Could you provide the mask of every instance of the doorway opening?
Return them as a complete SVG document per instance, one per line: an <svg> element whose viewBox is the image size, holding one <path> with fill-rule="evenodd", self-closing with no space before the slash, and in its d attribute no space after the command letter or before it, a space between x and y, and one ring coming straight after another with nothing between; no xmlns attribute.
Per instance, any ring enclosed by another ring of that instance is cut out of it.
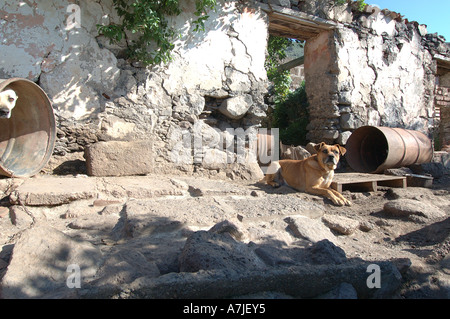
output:
<svg viewBox="0 0 450 319"><path fill-rule="evenodd" d="M309 56L304 54L308 47L308 41L316 37L323 32L327 32L338 26L335 22L326 20L297 11L286 8L261 4L262 10L266 12L269 18L269 30L268 59L266 63L266 68L271 85L265 102L269 106L267 120L262 124L269 129L275 127L280 128L280 135L281 145L307 145L307 127L310 121L308 110L309 106L306 91L308 84L308 70L304 68ZM308 68L314 68L314 64L309 63Z"/></svg>

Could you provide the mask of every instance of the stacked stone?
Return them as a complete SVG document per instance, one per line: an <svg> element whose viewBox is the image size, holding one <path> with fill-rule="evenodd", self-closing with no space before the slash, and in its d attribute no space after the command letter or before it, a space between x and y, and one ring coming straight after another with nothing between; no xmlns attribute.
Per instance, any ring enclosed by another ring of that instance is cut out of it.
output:
<svg viewBox="0 0 450 319"><path fill-rule="evenodd" d="M440 144L443 149L450 150L450 87L437 87L436 92L436 104L440 114Z"/></svg>

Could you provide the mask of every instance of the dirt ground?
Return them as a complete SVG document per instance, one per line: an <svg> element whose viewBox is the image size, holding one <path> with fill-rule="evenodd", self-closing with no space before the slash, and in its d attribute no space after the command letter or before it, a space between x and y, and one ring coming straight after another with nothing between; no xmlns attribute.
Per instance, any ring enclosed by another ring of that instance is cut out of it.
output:
<svg viewBox="0 0 450 319"><path fill-rule="evenodd" d="M274 216L291 214L297 210L296 205L300 204L298 214L305 214L312 218L320 218L325 215L342 217L346 220L357 221L359 226L348 234L333 230L339 241L339 245L345 252L347 258L360 258L367 261L388 260L394 262L403 277L403 284L396 297L409 299L414 298L427 299L450 298L450 176L448 172L433 182L432 188L417 187L395 188L380 186L377 191L345 190L342 194L352 201L352 206L339 207L332 204L329 200L316 196L297 192L286 186L275 189L267 185L246 181L226 181L231 185L235 185L244 193L235 194L229 189L219 190L216 197L212 189L212 199L224 210L229 209L230 215L236 212L246 212L243 220L251 222L246 225L256 225L260 231L265 231L274 225ZM62 231L87 238L83 233L87 234L85 229L69 229L68 224L74 220L60 218L61 208L46 208L48 222ZM387 211L385 205L396 200L410 200L421 205L416 212L402 212L396 215ZM6 196L0 202L0 210L3 206L2 221L3 225L8 217L5 208L12 207ZM2 245L13 241L15 235L3 233L0 237ZM302 207L316 203L321 211L301 211ZM211 218L205 216L204 223L214 225L213 221L218 222L222 216ZM3 271L6 271L7 258L3 255ZM207 184L197 188L204 195ZM169 179L180 180L181 176L168 176ZM234 198L239 198L238 204L233 207ZM51 220L51 209L56 212ZM88 210L95 209L90 202ZM189 187L191 195L194 188ZM200 221L202 216L196 216Z"/></svg>
<svg viewBox="0 0 450 319"><path fill-rule="evenodd" d="M352 199L353 205L349 207L339 207L327 205L328 213L346 217L358 220L369 225L370 231L366 232L359 231L350 236L339 236L344 240L345 250L348 256L360 257L366 260L376 259L394 260L404 279L404 284L399 294L399 298L450 298L450 177L448 174L435 181L431 188L409 187L402 189L382 187L376 192L356 192L344 191L345 196ZM417 200L423 203L430 203L439 208L446 213L445 217L434 219L420 219L414 220L410 216L395 216L385 211L384 206L387 202L400 198Z"/></svg>

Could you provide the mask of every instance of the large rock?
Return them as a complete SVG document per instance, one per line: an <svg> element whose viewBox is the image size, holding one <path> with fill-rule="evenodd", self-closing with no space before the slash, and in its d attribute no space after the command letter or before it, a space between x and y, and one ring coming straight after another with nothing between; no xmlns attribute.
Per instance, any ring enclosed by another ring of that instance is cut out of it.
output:
<svg viewBox="0 0 450 319"><path fill-rule="evenodd" d="M221 105L219 109L220 112L229 118L233 120L241 119L247 112L253 103L252 99L250 95L241 95L243 96L238 96L230 98L224 101Z"/></svg>
<svg viewBox="0 0 450 319"><path fill-rule="evenodd" d="M156 264L147 260L143 254L136 250L132 249L119 249L119 250L110 254L98 272L99 279L95 281L95 285L98 286L107 285L112 287L117 286L119 287L126 283L130 283L140 277L145 276L150 278L159 276L160 272Z"/></svg>
<svg viewBox="0 0 450 319"><path fill-rule="evenodd" d="M353 233L360 225L359 221L345 217L336 215L326 214L322 217L322 221L331 229L338 232L339 233L345 235L349 235Z"/></svg>
<svg viewBox="0 0 450 319"><path fill-rule="evenodd" d="M310 245L305 248L298 245L293 245L289 247L278 245L262 243L257 246L254 251L261 260L268 266L282 266L297 265L303 263L320 265L321 264L341 264L347 262L347 258L345 253L342 249L325 239Z"/></svg>
<svg viewBox="0 0 450 319"><path fill-rule="evenodd" d="M369 274L367 270L370 264L366 262L346 263L338 265L329 264L325 265L315 265L303 264L298 266L269 268L264 271L245 270L241 272L233 273L226 269L203 270L193 273L187 272L171 273L155 278L141 278L126 287L128 298L227 298L267 291L275 291L298 298L313 298L324 294L345 283L352 285L357 293L358 298L391 298L401 284L401 276L396 267L390 262L377 262L380 269L381 288L377 289L369 288L367 284ZM105 291L96 293L106 298L114 297L117 292Z"/></svg>
<svg viewBox="0 0 450 319"><path fill-rule="evenodd" d="M432 204L428 203L424 201L420 201L409 199L398 199L386 203L384 206L384 210L389 213L395 216L404 217L406 216L411 218L410 215L417 216L432 219L436 219L441 218L447 215L439 208Z"/></svg>
<svg viewBox="0 0 450 319"><path fill-rule="evenodd" d="M265 265L252 251L246 244L234 240L231 235L227 233L218 233L203 231L199 231L194 233L187 239L186 244L180 256L180 271L185 272L197 272L201 270L226 269L230 271L241 272L251 269L262 269Z"/></svg>
<svg viewBox="0 0 450 319"><path fill-rule="evenodd" d="M82 288L85 283L92 281L103 259L100 249L87 242L72 239L61 232L49 226L37 224L32 228L24 232L14 247L11 260L6 273L2 281L2 298L59 298L76 297L77 288ZM77 282L75 277L70 277L77 274L72 265L79 267L79 287L73 286Z"/></svg>
<svg viewBox="0 0 450 319"><path fill-rule="evenodd" d="M86 163L88 175L93 176L117 176L144 175L152 172L153 164L153 159L152 142L149 140L142 140L140 141L117 141L99 142L88 146L85 150Z"/></svg>
<svg viewBox="0 0 450 319"><path fill-rule="evenodd" d="M301 238L306 239L314 243L321 241L326 239L334 243L336 240L336 236L331 232L329 228L324 225L320 220L310 218L300 215L286 217L284 221L288 224L290 229L294 236Z"/></svg>

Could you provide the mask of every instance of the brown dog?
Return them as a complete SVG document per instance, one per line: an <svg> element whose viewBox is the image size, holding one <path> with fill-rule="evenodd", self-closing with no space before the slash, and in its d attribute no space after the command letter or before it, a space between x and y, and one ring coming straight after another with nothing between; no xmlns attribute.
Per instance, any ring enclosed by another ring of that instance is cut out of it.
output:
<svg viewBox="0 0 450 319"><path fill-rule="evenodd" d="M338 192L330 188L331 183L334 176L334 172L341 156L345 154L346 149L339 145L330 146L322 142L314 147L317 153L306 159L302 160L281 160L277 162L273 162L269 167L266 176L261 180L274 187L277 187L285 183L299 191L306 192L312 194L324 196L328 198L335 204L341 206L346 205L350 206L351 202L345 198Z"/></svg>

